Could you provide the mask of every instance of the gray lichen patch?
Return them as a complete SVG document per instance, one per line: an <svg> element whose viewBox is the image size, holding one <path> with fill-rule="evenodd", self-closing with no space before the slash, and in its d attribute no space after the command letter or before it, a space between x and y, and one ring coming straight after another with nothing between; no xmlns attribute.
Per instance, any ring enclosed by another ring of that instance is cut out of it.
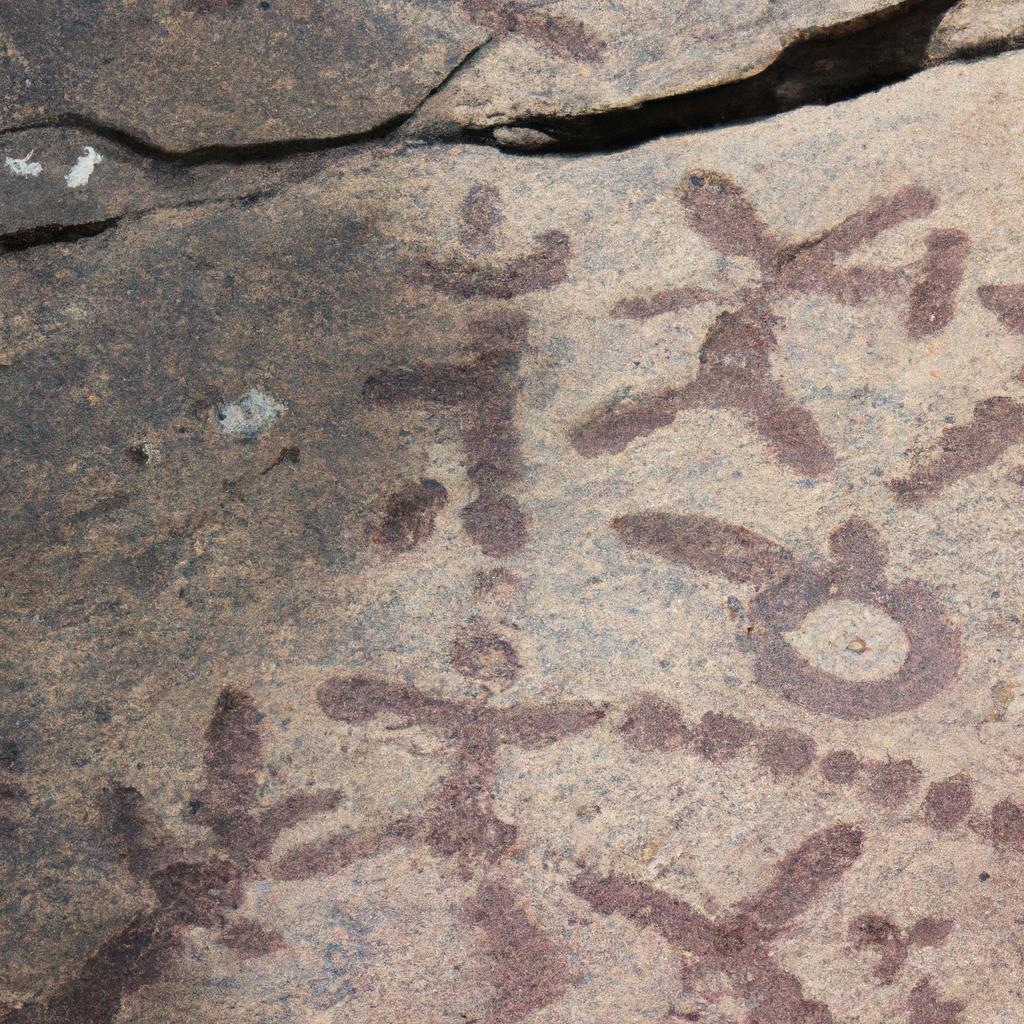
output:
<svg viewBox="0 0 1024 1024"><path fill-rule="evenodd" d="M287 407L272 397L254 388L239 400L222 406L217 414L222 434L252 437L268 428L285 413Z"/></svg>

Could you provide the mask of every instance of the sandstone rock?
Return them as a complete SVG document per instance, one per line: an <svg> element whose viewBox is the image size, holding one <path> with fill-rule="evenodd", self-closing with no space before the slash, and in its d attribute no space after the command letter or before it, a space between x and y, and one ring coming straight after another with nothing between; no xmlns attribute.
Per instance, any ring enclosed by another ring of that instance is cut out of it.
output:
<svg viewBox="0 0 1024 1024"><path fill-rule="evenodd" d="M938 67L861 98L594 155L512 154L487 146L387 141L274 162L166 161L98 133L18 135L3 171L5 234L109 220L100 234L6 252L0 287L0 511L4 519L0 735L0 1019L6 1024L191 1024L685 1021L713 1024L990 1024L1019 1016L1024 818L1019 779L1024 317L1024 53ZM80 187L65 179L89 146L103 158Z"/></svg>
<svg viewBox="0 0 1024 1024"><path fill-rule="evenodd" d="M51 128L11 132L4 135L0 155L0 245L8 250L105 230L122 218L176 205L188 206L215 201L250 202L287 184L308 177L334 159L325 153L296 154L284 160L270 158L240 162L212 162L170 161L145 155L96 133L73 129Z"/></svg>
<svg viewBox="0 0 1024 1024"><path fill-rule="evenodd" d="M962 0L948 11L936 29L928 49L928 55L931 60L940 61L961 55L972 55L1019 44L1024 37L1024 5L1017 0Z"/></svg>
<svg viewBox="0 0 1024 1024"><path fill-rule="evenodd" d="M413 1L386 6L325 0L185 0L174 5L151 0L104 0L84 6L76 0L41 0L30 5L11 5L0 24L0 128L86 123L122 132L166 151L182 151L351 136L377 130L407 115L486 37L482 30L433 3Z"/></svg>

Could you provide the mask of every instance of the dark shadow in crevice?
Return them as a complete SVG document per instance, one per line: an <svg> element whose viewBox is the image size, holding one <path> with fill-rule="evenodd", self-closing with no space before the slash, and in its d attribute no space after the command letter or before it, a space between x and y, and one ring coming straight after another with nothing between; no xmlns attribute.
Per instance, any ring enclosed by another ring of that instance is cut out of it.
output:
<svg viewBox="0 0 1024 1024"><path fill-rule="evenodd" d="M114 227L120 222L121 217L117 216L95 221L71 225L59 224L42 225L0 236L0 255L51 244L75 242L97 236Z"/></svg>
<svg viewBox="0 0 1024 1024"><path fill-rule="evenodd" d="M513 121L499 127L533 129L551 140L544 144L534 135L525 144L536 151L569 153L619 150L670 133L689 132L761 120L808 105L826 105L848 100L906 79L928 66L927 47L937 25L958 0L907 0L899 5L841 24L818 29L786 47L768 67L750 78L684 94L656 99L631 107L581 115L532 117ZM465 131L462 141L517 148L512 132L497 140L493 129ZM957 59L987 56L1018 45L1007 40L972 52L956 55Z"/></svg>
<svg viewBox="0 0 1024 1024"><path fill-rule="evenodd" d="M385 140L415 116L423 105L449 84L453 78L473 62L491 41L490 36L471 50L427 93L416 103L415 107L365 131L325 137L291 138L258 143L234 145L211 145L184 151L169 150L121 128L88 116L71 112L49 119L13 126L0 132L0 137L36 130L51 129L75 129L111 142L140 157L157 161L169 166L185 167L209 164L239 165L282 160L298 155L330 151Z"/></svg>

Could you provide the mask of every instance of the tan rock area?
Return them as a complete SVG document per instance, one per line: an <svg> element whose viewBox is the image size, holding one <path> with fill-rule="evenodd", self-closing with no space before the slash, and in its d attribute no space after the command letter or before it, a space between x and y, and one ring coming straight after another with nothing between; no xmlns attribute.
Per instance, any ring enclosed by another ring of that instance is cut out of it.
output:
<svg viewBox="0 0 1024 1024"><path fill-rule="evenodd" d="M160 20L141 5L59 4L34 36L26 13L1 17L9 61L65 42L64 65L10 104L0 163L0 514L0 1022L19 1024L1013 1024L1024 1019L1024 809L1021 653L1024 613L1024 53L926 55L950 4L911 26L921 50L891 86L805 96L791 112L737 111L717 130L652 130L650 140L611 147L565 104L549 152L509 153L468 131L459 144L418 132L416 118L473 94L513 111L550 75L550 94L615 105L653 90L702 87L764 67L807 29L867 12L789 3L708 13L685 53L668 45L674 21L622 4L468 4L183 5L162 9L163 43L124 70L103 63L103 18ZM206 118L205 37L186 53L187 96L161 82L178 36L216 23L224 48L252 43L234 20L260 12L307 26L275 37L263 93L234 65L219 117ZM331 62L333 19L354 19L415 49L415 59L381 43L369 65ZM363 132L398 112L414 118L379 138L253 151L249 143ZM70 82L96 106L81 123L44 123ZM349 75L389 102L331 106ZM570 38L604 40L598 62L564 50ZM521 92L501 91L500 60L522 68ZM655 36L674 64L640 59ZM89 75L71 58L95 36Z"/></svg>

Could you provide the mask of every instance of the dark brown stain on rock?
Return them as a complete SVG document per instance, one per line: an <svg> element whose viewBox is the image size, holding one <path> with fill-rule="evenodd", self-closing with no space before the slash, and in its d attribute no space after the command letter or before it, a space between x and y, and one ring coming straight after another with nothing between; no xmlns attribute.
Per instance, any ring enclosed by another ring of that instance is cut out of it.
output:
<svg viewBox="0 0 1024 1024"><path fill-rule="evenodd" d="M372 828L352 829L331 836L327 841L317 840L292 848L274 863L270 873L273 878L291 881L337 873L353 863L375 857L396 845L408 841L414 833L408 821L397 820L384 829Z"/></svg>
<svg viewBox="0 0 1024 1024"><path fill-rule="evenodd" d="M686 985L697 992L703 979L725 976L750 1010L746 1024L833 1024L833 1015L823 1003L805 998L799 978L774 963L771 946L794 919L811 908L845 874L862 853L863 837L861 831L848 825L838 825L813 835L775 865L769 885L715 920L695 908L648 885L618 875L600 876L585 872L574 880L570 890L602 914L620 914L641 928L653 928L687 958Z"/></svg>
<svg viewBox="0 0 1024 1024"><path fill-rule="evenodd" d="M222 929L219 937L222 944L244 959L266 956L286 947L286 943L280 933L265 927L254 920L247 919L230 924Z"/></svg>
<svg viewBox="0 0 1024 1024"><path fill-rule="evenodd" d="M521 549L527 538L527 517L508 490L523 478L520 435L516 419L519 362L526 343L527 321L524 315L510 310L500 310L473 320L466 326L469 339L464 349L469 361L377 372L364 383L363 394L367 400L382 403L429 402L456 409L467 467L467 477L478 488L478 497L463 509L461 515L467 534L482 551L495 557L505 557Z"/></svg>
<svg viewBox="0 0 1024 1024"><path fill-rule="evenodd" d="M925 819L931 827L941 831L947 831L955 827L965 820L973 805L973 785L971 779L962 773L931 784L926 792L924 811Z"/></svg>
<svg viewBox="0 0 1024 1024"><path fill-rule="evenodd" d="M431 479L423 479L404 486L390 496L385 503L383 519L371 532L371 541L393 554L405 553L412 550L430 536L434 531L437 515L447 504L448 494L443 485Z"/></svg>
<svg viewBox="0 0 1024 1024"><path fill-rule="evenodd" d="M395 718L404 726L420 726L435 731L452 745L451 764L420 819L403 824L398 840L422 843L440 856L453 860L466 877L482 866L493 865L506 856L516 843L516 827L498 818L494 804L496 757L500 746L508 744L525 748L543 747L593 727L605 716L606 709L583 701L498 708L480 701L456 701L428 696L416 687L393 684L373 677L355 676L327 678L317 690L317 702L328 718L358 725L383 714ZM349 833L283 856L280 869L294 873L306 865L312 870L322 856L324 864L349 863L354 837ZM381 840L367 835L368 850L376 853L382 841L395 838L394 832L386 829Z"/></svg>
<svg viewBox="0 0 1024 1024"><path fill-rule="evenodd" d="M550 14L535 4L522 0L458 0L459 5L473 22L493 32L518 35L529 40L554 56L583 63L601 63L607 44L592 32L581 20L567 16Z"/></svg>
<svg viewBox="0 0 1024 1024"><path fill-rule="evenodd" d="M758 755L762 763L776 776L793 776L801 774L807 770L815 760L816 745L813 739L792 729L777 729L766 732L758 742Z"/></svg>
<svg viewBox="0 0 1024 1024"><path fill-rule="evenodd" d="M618 319L644 320L682 309L690 309L698 305L719 299L717 293L699 287L678 287L658 291L647 297L635 296L619 300L611 308L610 315Z"/></svg>
<svg viewBox="0 0 1024 1024"><path fill-rule="evenodd" d="M656 696L648 694L642 696L627 708L619 728L620 734L629 745L640 751L666 751L684 749L709 762L720 762L732 759L751 747L757 760L777 778L800 775L815 762L816 744L812 738L792 729L762 729L749 722L721 712L708 712L696 723L688 721L677 706Z"/></svg>
<svg viewBox="0 0 1024 1024"><path fill-rule="evenodd" d="M851 922L849 930L850 938L856 950L868 950L877 954L879 959L873 970L874 975L883 984L892 984L907 959L909 943L906 933L892 922L878 914L865 914L857 917Z"/></svg>
<svg viewBox="0 0 1024 1024"><path fill-rule="evenodd" d="M879 957L872 972L881 984L886 985L893 983L902 970L908 958L912 946L940 946L947 940L953 929L953 923L949 920L927 917L920 919L907 931L881 915L870 913L858 916L850 924L850 938L856 950L873 952Z"/></svg>
<svg viewBox="0 0 1024 1024"><path fill-rule="evenodd" d="M528 518L517 500L511 494L483 494L463 508L460 515L466 534L483 553L492 557L502 558L514 555L524 547L528 537Z"/></svg>
<svg viewBox="0 0 1024 1024"><path fill-rule="evenodd" d="M111 1024L119 1014L122 1001L126 996L159 980L166 972L181 941L179 933L168 928L160 912L145 912L135 915L123 928L97 948L78 969L75 975L52 992L42 1006L30 1006L8 1018L11 1024Z"/></svg>
<svg viewBox="0 0 1024 1024"><path fill-rule="evenodd" d="M531 293L555 288L566 280L571 252L570 238L563 231L549 230L535 236L532 248L524 254L510 258L500 263L477 261L460 256L438 261L425 257L409 272L413 281L427 285L451 298L463 301L476 298L507 300Z"/></svg>
<svg viewBox="0 0 1024 1024"><path fill-rule="evenodd" d="M741 185L716 172L694 171L684 179L676 194L691 228L723 255L753 259L760 271L761 283L725 294L687 285L663 289L650 296L630 296L613 304L612 316L640 320L714 301L728 305L709 328L700 351L698 376L688 384L630 397L604 407L572 432L572 444L583 457L622 451L634 440L670 424L683 410L728 409L744 418L782 464L806 476L821 476L834 468L835 456L809 412L786 395L774 377L769 354L777 349L775 302L790 294L821 295L850 306L876 300L892 302L899 291L909 291L908 333L915 338L943 328L952 317L969 245L967 236L956 230L934 230L925 238L927 257L908 268L891 269L840 262L890 228L930 214L938 205L932 192L914 185L875 199L823 235L794 243L784 243L772 234Z"/></svg>
<svg viewBox="0 0 1024 1024"><path fill-rule="evenodd" d="M699 367L696 379L684 387L672 387L612 404L576 429L571 439L576 451L587 457L623 450L631 441L670 424L683 410L706 409L729 409L744 417L780 462L807 476L819 476L831 470L835 459L810 414L787 397L772 378L769 354L778 348L772 318L765 307L754 304L739 310L719 314L709 331L699 353Z"/></svg>
<svg viewBox="0 0 1024 1024"><path fill-rule="evenodd" d="M866 766L867 784L867 791L870 798L884 807L896 807L908 800L921 785L922 773L912 761L904 759L881 762L871 762Z"/></svg>
<svg viewBox="0 0 1024 1024"><path fill-rule="evenodd" d="M24 770L21 747L16 740L9 738L0 738L0 770L10 772L20 772Z"/></svg>
<svg viewBox="0 0 1024 1024"><path fill-rule="evenodd" d="M491 245L504 220L500 202L500 191L492 184L477 184L470 189L460 206L460 218L461 224L459 235L461 243L467 248L478 249Z"/></svg>
<svg viewBox="0 0 1024 1024"><path fill-rule="evenodd" d="M481 931L487 960L483 970L485 982L495 990L485 1019L493 1024L513 1024L559 999L582 979L582 972L571 964L565 954L549 939L506 884L497 879L489 879L482 882L465 910L466 921Z"/></svg>
<svg viewBox="0 0 1024 1024"><path fill-rule="evenodd" d="M528 589L528 583L521 575L504 568L500 567L493 569L480 571L475 575L474 590L478 597L493 597L502 601L515 602L524 595Z"/></svg>
<svg viewBox="0 0 1024 1024"><path fill-rule="evenodd" d="M469 629L461 632L452 643L450 661L453 668L464 676L487 681L512 682L522 666L515 648L509 640L493 630L479 629Z"/></svg>
<svg viewBox="0 0 1024 1024"><path fill-rule="evenodd" d="M736 756L753 741L757 730L749 723L730 714L719 712L707 712L702 717L695 731L694 741L697 750L704 759L715 761L728 760Z"/></svg>
<svg viewBox="0 0 1024 1024"><path fill-rule="evenodd" d="M935 497L947 486L991 466L1011 447L1024 441L1024 405L1000 395L976 403L971 423L946 426L933 446L936 453L905 477L891 481L889 485L901 503L908 505L918 505Z"/></svg>
<svg viewBox="0 0 1024 1024"><path fill-rule="evenodd" d="M780 575L792 566L791 556L783 547L752 531L705 516L649 512L617 517L611 524L622 543L670 561L683 564L739 582L751 582Z"/></svg>
<svg viewBox="0 0 1024 1024"><path fill-rule="evenodd" d="M1016 334L1024 335L1024 285L993 285L979 287L977 293L983 305L996 314L1000 321L1007 329Z"/></svg>
<svg viewBox="0 0 1024 1024"><path fill-rule="evenodd" d="M966 1009L966 1004L958 1000L943 1000L929 978L923 978L914 987L910 994L907 1006L909 1015L907 1024L961 1024L963 1013Z"/></svg>
<svg viewBox="0 0 1024 1024"><path fill-rule="evenodd" d="M821 761L820 769L822 776L826 781L838 785L847 785L853 781L861 771L862 766L860 760L853 751L845 750L830 752Z"/></svg>
<svg viewBox="0 0 1024 1024"><path fill-rule="evenodd" d="M997 848L1024 851L1024 807L1008 798L995 803L988 818L972 818L970 822L971 828L990 842Z"/></svg>
<svg viewBox="0 0 1024 1024"><path fill-rule="evenodd" d="M961 640L938 599L923 585L907 580L890 587L883 576L889 553L878 531L866 521L853 519L834 530L830 539L832 561L823 569L798 562L780 545L752 531L707 516L646 512L616 518L611 524L622 542L675 563L756 586L746 628L739 638L755 652L755 681L766 689L809 710L846 719L867 719L917 708L956 679L961 655ZM816 668L784 639L813 611L832 600L845 599L876 607L903 627L910 650L898 671L882 679L867 681L850 679Z"/></svg>
<svg viewBox="0 0 1024 1024"><path fill-rule="evenodd" d="M665 751L687 746L692 742L694 733L677 707L673 704L652 695L644 695L627 709L619 731L630 745L641 751Z"/></svg>
<svg viewBox="0 0 1024 1024"><path fill-rule="evenodd" d="M908 315L908 333L911 338L920 338L936 332L949 324L955 311L958 290L962 280L970 247L969 237L962 231L951 229L931 231L925 240L927 251L921 279L912 287Z"/></svg>
<svg viewBox="0 0 1024 1024"><path fill-rule="evenodd" d="M213 717L206 730L204 756L205 781L193 798L200 804L195 818L210 827L219 838L229 841L245 819L257 796L263 758L261 727L262 717L250 695L237 689L225 688L218 697Z"/></svg>

